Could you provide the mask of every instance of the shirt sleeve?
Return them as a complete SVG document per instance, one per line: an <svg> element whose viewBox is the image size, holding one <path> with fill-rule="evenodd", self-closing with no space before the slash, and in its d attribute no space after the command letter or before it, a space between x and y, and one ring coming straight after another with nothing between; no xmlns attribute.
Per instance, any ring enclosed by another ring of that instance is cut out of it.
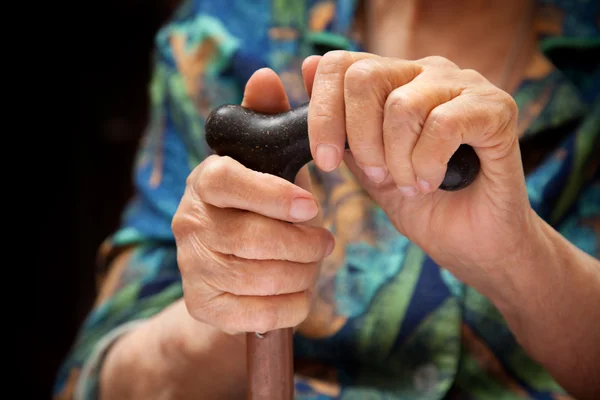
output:
<svg viewBox="0 0 600 400"><path fill-rule="evenodd" d="M151 108L150 119L136 156L133 174L135 195L124 210L120 228L103 243L99 252L100 267L104 269L99 286L99 294L93 307L80 327L73 344L56 376L53 399L98 399L97 382L104 355L118 337L182 297L181 279L176 260L176 248L171 229L171 222L185 188L186 179L192 169L210 154L203 135L204 121L210 109L223 102L239 102L241 95L233 82L221 77L236 47L236 40L228 34L220 20L195 9L187 2L171 22L159 32L156 38L157 47L150 89Z"/></svg>

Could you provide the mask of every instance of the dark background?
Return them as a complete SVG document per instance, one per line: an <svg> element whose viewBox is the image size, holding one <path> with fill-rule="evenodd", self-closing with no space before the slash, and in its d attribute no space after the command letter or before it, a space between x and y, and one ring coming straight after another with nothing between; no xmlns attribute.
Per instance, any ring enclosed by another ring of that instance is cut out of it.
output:
<svg viewBox="0 0 600 400"><path fill-rule="evenodd" d="M118 224L122 207L131 194L131 167L137 144L146 124L148 99L147 95L154 36L157 30L172 13L177 4L174 0L106 0L93 3L93 19L86 18L80 32L84 45L68 47L69 83L75 78L75 85L64 85L62 91L66 98L61 104L62 111L68 114L67 122L56 126L60 129L65 126L70 134L59 132L56 136L70 139L54 142L57 147L40 159L38 165L46 180L44 211L40 232L38 270L35 275L33 299L26 299L25 307L36 312L20 313L16 325L17 373L22 382L17 385L18 399L50 399L56 371L73 341L78 328L93 302L96 294L95 279L95 260L98 247Z"/></svg>

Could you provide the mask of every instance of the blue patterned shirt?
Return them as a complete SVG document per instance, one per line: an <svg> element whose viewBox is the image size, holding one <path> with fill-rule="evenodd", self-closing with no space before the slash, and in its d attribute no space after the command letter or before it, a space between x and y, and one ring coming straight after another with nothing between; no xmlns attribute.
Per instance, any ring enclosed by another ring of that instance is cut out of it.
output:
<svg viewBox="0 0 600 400"><path fill-rule="evenodd" d="M489 300L439 266L394 228L383 212L365 193L344 166L329 174L312 169L327 227L336 237L336 250L324 263L314 310L295 335L296 399L499 399L520 397L535 399L568 399L564 390L519 346L503 318ZM136 194L124 212L120 228L102 245L101 252L106 272L98 300L85 321L57 376L54 399L96 399L98 374L105 351L119 335L182 297L181 277L178 270L171 221L183 193L187 175L210 153L203 136L204 121L212 109L224 103L241 103L244 85L253 72L262 67L272 67L281 77L293 107L307 101L300 69L304 57L335 49L358 50L362 46L351 30L357 5L355 0L193 0L185 2L157 35L154 73L150 88L152 103L151 119L139 149L134 172ZM596 60L600 51L600 1L538 1L538 51L514 96L520 111L519 129L522 133L522 145L536 162L527 166L527 185L531 203L536 212L575 245L598 258L600 254L600 174L598 164L600 129L600 68Z"/></svg>

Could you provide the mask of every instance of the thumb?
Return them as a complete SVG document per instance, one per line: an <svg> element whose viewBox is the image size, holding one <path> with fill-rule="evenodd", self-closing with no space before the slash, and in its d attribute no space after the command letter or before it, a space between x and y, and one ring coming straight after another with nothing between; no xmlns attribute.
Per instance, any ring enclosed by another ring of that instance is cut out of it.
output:
<svg viewBox="0 0 600 400"><path fill-rule="evenodd" d="M272 70L268 68L263 68L254 72L254 73L248 81L245 88L243 100L241 105L258 112L272 114L287 111L291 108L282 83L277 74Z"/></svg>
<svg viewBox="0 0 600 400"><path fill-rule="evenodd" d="M282 83L277 74L272 70L268 68L263 68L256 71L248 81L245 90L242 106L264 113L275 113L287 111L291 108ZM295 183L304 189L312 192L310 174L307 166L303 166L297 175Z"/></svg>
<svg viewBox="0 0 600 400"><path fill-rule="evenodd" d="M272 114L287 111L291 108L281 80L275 72L268 68L263 68L256 71L248 81L245 88L244 97L241 105L258 112ZM308 166L304 166L299 172L296 178L295 184L313 194L310 174ZM314 219L306 222L309 225L319 225L322 220L321 209L318 214Z"/></svg>

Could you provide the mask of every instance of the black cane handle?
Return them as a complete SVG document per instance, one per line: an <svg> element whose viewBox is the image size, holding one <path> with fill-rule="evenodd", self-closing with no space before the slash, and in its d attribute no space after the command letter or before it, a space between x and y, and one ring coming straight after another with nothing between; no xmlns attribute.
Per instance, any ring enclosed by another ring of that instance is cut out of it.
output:
<svg viewBox="0 0 600 400"><path fill-rule="evenodd" d="M223 105L214 109L206 120L205 131L207 143L218 155L231 157L250 169L279 176L293 183L299 170L312 159L309 143L307 118L308 114L308 103L288 111L276 114L263 114L238 105ZM475 180L480 168L480 162L472 146L462 144L449 161L446 174L440 188L447 191L455 191L467 187Z"/></svg>

